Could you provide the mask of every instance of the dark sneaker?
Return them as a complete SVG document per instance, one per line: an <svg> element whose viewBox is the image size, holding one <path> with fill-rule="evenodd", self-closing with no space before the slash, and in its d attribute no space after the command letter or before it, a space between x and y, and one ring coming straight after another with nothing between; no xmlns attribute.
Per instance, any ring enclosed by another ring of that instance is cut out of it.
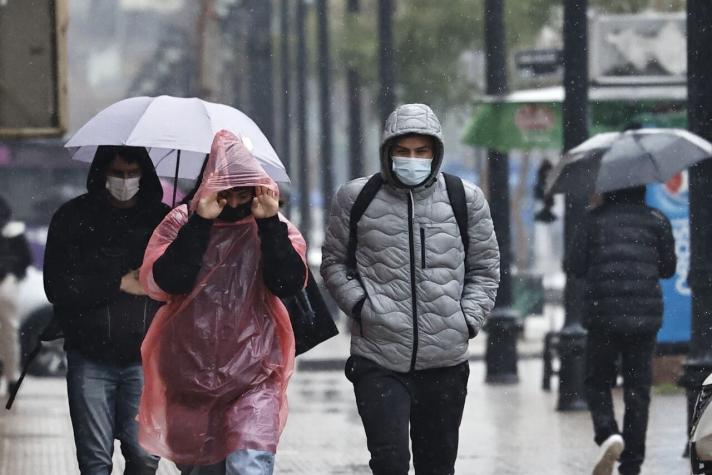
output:
<svg viewBox="0 0 712 475"><path fill-rule="evenodd" d="M609 437L601 444L599 456L596 464L591 475L611 475L613 471L615 464L620 456L624 449L624 441L620 434L614 434Z"/></svg>

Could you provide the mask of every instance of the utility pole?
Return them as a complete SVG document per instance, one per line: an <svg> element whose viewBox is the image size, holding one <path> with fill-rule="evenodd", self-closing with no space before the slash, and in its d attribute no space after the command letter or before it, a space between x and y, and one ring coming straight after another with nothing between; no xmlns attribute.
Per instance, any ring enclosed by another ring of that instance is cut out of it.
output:
<svg viewBox="0 0 712 475"><path fill-rule="evenodd" d="M289 89L290 91L290 71L291 67L290 60L289 21L289 0L281 0L280 5L280 52L281 86L280 96L281 104L281 112L280 157L287 173L291 179L293 176L291 166L291 133L292 122ZM289 201L290 195L285 202L285 214L289 217L291 208Z"/></svg>
<svg viewBox="0 0 712 475"><path fill-rule="evenodd" d="M564 151L568 151L588 138L588 69L587 0L564 0L564 79L565 97L563 105L563 131ZM582 326L582 303L584 292L584 281L569 273L566 277L565 295L565 321L559 337L559 352L561 363L559 374L559 396L557 410L562 411L583 410L587 409L584 393L586 331ZM586 209L586 198L567 193L565 200L565 216L564 220L565 254L568 253L577 229L581 222Z"/></svg>
<svg viewBox="0 0 712 475"><path fill-rule="evenodd" d="M297 142L297 149L298 155L295 163L297 171L295 178L299 183L299 196L300 230L308 244L311 231L311 215L309 194L310 190L310 161L308 155L308 129L306 103L307 99L306 68L308 61L305 34L306 10L305 0L296 0L297 4L296 9L297 49Z"/></svg>
<svg viewBox="0 0 712 475"><path fill-rule="evenodd" d="M692 319L690 347L680 384L687 389L688 407L688 430L690 425L693 408L703 381L712 371L712 206L712 160L706 160L690 168L689 172L690 230L690 267L688 280L692 293ZM687 0L687 59L688 63L687 92L688 129L707 140L712 142L712 90L709 85L712 81L712 64L709 59L712 54L712 4L707 0Z"/></svg>
<svg viewBox="0 0 712 475"><path fill-rule="evenodd" d="M271 27L272 5L271 1L259 0L248 0L246 7L250 18L250 34L247 39L248 59L250 66L249 73L249 114L272 144L275 136L273 134L274 124L272 66L272 42Z"/></svg>
<svg viewBox="0 0 712 475"><path fill-rule="evenodd" d="M350 175L351 179L365 175L365 169L362 150L362 142L363 132L362 128L361 87L361 77L355 64L349 64L347 71L347 87L349 125L348 132ZM347 0L347 20L352 26L356 25L360 7L359 0Z"/></svg>
<svg viewBox="0 0 712 475"><path fill-rule="evenodd" d="M321 168L323 209L324 223L328 215L334 191L333 176L332 124L331 103L331 70L328 13L328 0L317 0L318 53L319 57L318 66L320 97L319 103L320 107L321 137Z"/></svg>
<svg viewBox="0 0 712 475"><path fill-rule="evenodd" d="M517 335L521 320L518 314L511 306L512 301L511 282L511 262L512 258L511 245L509 176L509 158L507 154L491 148L488 152L490 203L491 212L500 252L500 282L494 309L486 325L487 334L486 363L486 383L511 384L518 382L517 359ZM508 92L506 61L505 27L503 17L503 0L485 0L486 93L490 96L501 97Z"/></svg>
<svg viewBox="0 0 712 475"><path fill-rule="evenodd" d="M393 11L394 7L393 0L378 0L378 27L379 49L379 73L380 85L379 108L381 124L384 124L388 116L395 108L395 93L394 89L395 85L394 65L393 42Z"/></svg>

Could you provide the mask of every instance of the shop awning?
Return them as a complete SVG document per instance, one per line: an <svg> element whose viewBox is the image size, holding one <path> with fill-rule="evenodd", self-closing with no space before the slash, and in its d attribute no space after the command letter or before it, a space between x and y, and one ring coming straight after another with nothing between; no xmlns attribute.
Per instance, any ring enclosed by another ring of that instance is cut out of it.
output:
<svg viewBox="0 0 712 475"><path fill-rule="evenodd" d="M469 145L496 149L501 151L542 149L560 151L563 145L562 108L564 93L563 86L514 92L501 98L484 97L476 104L472 119L468 125L463 140ZM589 94L590 134L621 129L630 122L639 122L645 126L686 128L686 86L661 86L639 85L635 86L612 86L591 88Z"/></svg>

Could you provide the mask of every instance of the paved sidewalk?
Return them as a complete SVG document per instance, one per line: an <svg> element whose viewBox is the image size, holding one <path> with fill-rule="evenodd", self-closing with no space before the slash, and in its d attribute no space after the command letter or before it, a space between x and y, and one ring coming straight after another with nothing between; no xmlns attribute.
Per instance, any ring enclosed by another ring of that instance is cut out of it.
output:
<svg viewBox="0 0 712 475"><path fill-rule="evenodd" d="M472 362L468 398L461 429L461 440L457 468L457 475L571 475L589 473L597 451L592 441L592 430L588 412L562 413L555 411L556 391L544 392L539 389L542 362L531 359L521 361L519 367L521 383L510 386L484 385L484 363ZM365 437L356 411L352 388L340 371L298 371L289 386L290 414L277 457L275 475L369 475ZM0 475L68 475L77 473L64 380L31 378L11 412L0 412ZM642 475L683 475L689 473L687 460L681 457L685 441L685 398L681 390L670 393L653 395L648 440L648 455ZM174 475L178 473L171 463L162 460L158 475ZM122 474L123 461L117 446L114 474ZM618 414L621 407L621 392L617 390L615 395Z"/></svg>
<svg viewBox="0 0 712 475"><path fill-rule="evenodd" d="M485 338L478 337L471 344L472 360L467 402L462 424L460 449L456 469L457 475L570 475L589 473L598 449L593 444L590 418L587 412L563 413L555 411L557 396L555 379L551 393L540 390L542 370L541 341L550 324L541 317L527 320L523 340L519 343L520 362L519 367L520 383L515 385L484 385L485 368L483 361ZM352 387L342 374L343 363L348 353L348 338L345 333L302 356L289 388L290 416L280 444L275 475L369 475L365 436L355 406ZM66 398L66 388L63 379L28 378L12 411L0 410L0 475L65 475L78 473ZM685 442L685 397L681 390L663 393L653 391L648 441L648 454L642 475L683 475L689 473L689 462L681 457ZM178 472L170 462L161 461L158 475L174 475ZM114 474L122 474L123 462L117 445ZM616 407L619 417L622 406L620 390L616 390ZM319 367L327 367L335 370L315 370Z"/></svg>

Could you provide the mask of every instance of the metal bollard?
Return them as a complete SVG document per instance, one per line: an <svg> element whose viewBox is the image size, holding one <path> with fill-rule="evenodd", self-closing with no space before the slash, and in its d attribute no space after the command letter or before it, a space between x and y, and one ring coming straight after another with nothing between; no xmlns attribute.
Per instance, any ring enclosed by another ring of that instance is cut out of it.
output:
<svg viewBox="0 0 712 475"><path fill-rule="evenodd" d="M518 358L517 351L517 339L521 323L520 315L513 309L507 307L500 309L495 308L486 325L487 336L486 359L486 382L496 384L513 384L519 382L517 367Z"/></svg>

